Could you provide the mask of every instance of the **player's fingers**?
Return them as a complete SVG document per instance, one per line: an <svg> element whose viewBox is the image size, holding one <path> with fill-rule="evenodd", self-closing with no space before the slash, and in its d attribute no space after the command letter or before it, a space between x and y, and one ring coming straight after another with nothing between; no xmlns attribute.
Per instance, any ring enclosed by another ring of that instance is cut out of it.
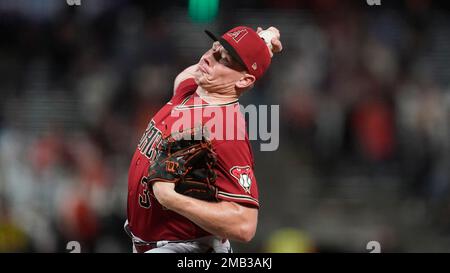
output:
<svg viewBox="0 0 450 273"><path fill-rule="evenodd" d="M282 51L282 45L281 41L276 38L272 38L271 43L272 43L272 47L273 47L272 51L275 53Z"/></svg>
<svg viewBox="0 0 450 273"><path fill-rule="evenodd" d="M262 31L263 29L261 27L257 27L257 31L256 32L258 33Z"/></svg>

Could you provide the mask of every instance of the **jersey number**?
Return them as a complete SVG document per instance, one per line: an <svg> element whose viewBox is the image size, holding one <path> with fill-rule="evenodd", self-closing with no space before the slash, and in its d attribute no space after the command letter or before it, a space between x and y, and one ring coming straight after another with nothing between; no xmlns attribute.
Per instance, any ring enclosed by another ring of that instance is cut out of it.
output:
<svg viewBox="0 0 450 273"><path fill-rule="evenodd" d="M151 205L150 200L150 196L148 188L148 182L147 177L143 177L141 180L141 183L143 187L143 192L139 194L139 205L144 208L148 209Z"/></svg>

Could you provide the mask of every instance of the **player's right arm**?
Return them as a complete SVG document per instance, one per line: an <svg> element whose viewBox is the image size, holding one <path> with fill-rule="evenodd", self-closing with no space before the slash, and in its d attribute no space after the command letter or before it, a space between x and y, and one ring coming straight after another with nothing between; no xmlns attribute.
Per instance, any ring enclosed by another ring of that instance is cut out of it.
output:
<svg viewBox="0 0 450 273"><path fill-rule="evenodd" d="M175 95L177 89L180 83L187 79L191 78L195 78L195 74L198 71L197 64L190 66L177 75L174 82L173 95Z"/></svg>
<svg viewBox="0 0 450 273"><path fill-rule="evenodd" d="M234 202L225 201L213 202L209 202L189 197L175 192L173 183L159 182L155 182L153 186L153 191L156 198L161 205L187 218L208 232L222 238L225 238L242 242L249 242L254 236L257 228L258 212L258 208L245 206Z"/></svg>

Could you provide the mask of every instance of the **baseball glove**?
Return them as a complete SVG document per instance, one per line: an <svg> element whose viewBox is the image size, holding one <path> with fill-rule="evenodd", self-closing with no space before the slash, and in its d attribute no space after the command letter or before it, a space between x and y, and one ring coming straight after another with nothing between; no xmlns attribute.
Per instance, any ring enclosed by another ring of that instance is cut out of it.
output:
<svg viewBox="0 0 450 273"><path fill-rule="evenodd" d="M214 167L216 163L216 155L212 148L211 142L206 137L203 130L199 129L193 129L176 135L164 138L159 149L157 158L149 168L148 181L152 184L155 182L162 182L175 183L175 192L195 198L208 201L217 201L217 189L215 185L216 175L214 171Z"/></svg>

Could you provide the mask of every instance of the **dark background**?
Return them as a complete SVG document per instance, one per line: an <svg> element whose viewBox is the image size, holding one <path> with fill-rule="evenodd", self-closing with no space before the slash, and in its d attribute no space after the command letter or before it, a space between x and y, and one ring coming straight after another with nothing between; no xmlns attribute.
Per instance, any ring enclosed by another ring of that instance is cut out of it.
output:
<svg viewBox="0 0 450 273"><path fill-rule="evenodd" d="M284 51L274 57L270 70L251 92L241 99L242 104L280 105L280 146L276 152L260 152L258 140L253 142L261 206L258 229L254 240L248 244L233 243L236 252L368 252L365 245L370 241L379 241L382 252L447 252L450 248L450 76L450 29L449 4L428 0L381 1L381 6L370 6L364 1L325 1L263 0L219 1L217 14L201 18L193 1L81 0L80 6L70 6L63 0L1 0L0 8L0 252L66 252L67 241L80 241L82 252L130 252L132 246L122 228L126 215L127 173L132 154L150 118L170 97L174 78L184 68L195 63L211 42L203 33L205 27L219 34L237 25L266 28L272 25L280 28Z"/></svg>

